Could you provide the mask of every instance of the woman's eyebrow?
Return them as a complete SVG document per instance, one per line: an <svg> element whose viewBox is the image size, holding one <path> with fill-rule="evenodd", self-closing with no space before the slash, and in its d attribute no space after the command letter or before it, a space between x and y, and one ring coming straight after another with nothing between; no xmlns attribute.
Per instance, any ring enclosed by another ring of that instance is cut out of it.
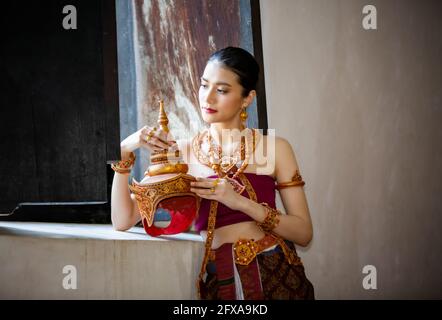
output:
<svg viewBox="0 0 442 320"><path fill-rule="evenodd" d="M219 85L225 85L230 87L232 86L228 83L224 82L218 82L214 84ZM208 80L203 77L201 77L201 79L202 81L209 82Z"/></svg>

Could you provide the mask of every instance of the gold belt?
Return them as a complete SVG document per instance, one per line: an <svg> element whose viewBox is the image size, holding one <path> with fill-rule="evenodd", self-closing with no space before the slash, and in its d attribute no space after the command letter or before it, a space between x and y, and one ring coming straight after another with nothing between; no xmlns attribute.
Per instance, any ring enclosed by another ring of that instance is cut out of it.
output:
<svg viewBox="0 0 442 320"><path fill-rule="evenodd" d="M255 242L254 239L240 239L234 243L233 247L234 251L234 258L236 263L242 265L247 265L252 262L256 255L268 248L278 243L275 238L267 235L261 239Z"/></svg>
<svg viewBox="0 0 442 320"><path fill-rule="evenodd" d="M284 253L290 264L297 265L303 265L301 260L287 245L282 238L268 234L264 237L256 241L253 239L239 239L233 244L234 258L236 264L245 265L250 264L257 255L266 249L278 244L280 245ZM209 253L209 260L215 261L216 255L216 250L212 249Z"/></svg>
<svg viewBox="0 0 442 320"><path fill-rule="evenodd" d="M240 239L236 241L233 245L234 257L236 263L242 265L247 265L252 262L256 255L268 248L278 243L278 241L273 237L267 234L267 235L260 239L256 241L253 239ZM211 250L210 255L210 260L213 261L215 260L215 250Z"/></svg>

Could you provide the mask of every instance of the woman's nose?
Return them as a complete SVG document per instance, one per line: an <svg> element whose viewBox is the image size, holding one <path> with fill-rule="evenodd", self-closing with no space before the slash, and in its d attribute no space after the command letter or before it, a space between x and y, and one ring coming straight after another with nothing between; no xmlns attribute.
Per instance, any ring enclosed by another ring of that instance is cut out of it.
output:
<svg viewBox="0 0 442 320"><path fill-rule="evenodd" d="M214 90L207 90L206 93L205 98L205 102L209 104L212 104L215 100L215 95Z"/></svg>

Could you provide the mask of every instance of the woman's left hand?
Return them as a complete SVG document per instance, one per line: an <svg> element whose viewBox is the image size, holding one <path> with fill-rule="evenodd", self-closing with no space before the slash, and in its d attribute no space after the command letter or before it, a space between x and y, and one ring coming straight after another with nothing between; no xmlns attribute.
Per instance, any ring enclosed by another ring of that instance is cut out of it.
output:
<svg viewBox="0 0 442 320"><path fill-rule="evenodd" d="M226 179L220 178L207 178L197 177L197 182L191 182L191 191L193 192L202 198L219 201L228 207L233 210L237 210L242 196L235 191L230 183ZM216 180L218 182L216 185Z"/></svg>

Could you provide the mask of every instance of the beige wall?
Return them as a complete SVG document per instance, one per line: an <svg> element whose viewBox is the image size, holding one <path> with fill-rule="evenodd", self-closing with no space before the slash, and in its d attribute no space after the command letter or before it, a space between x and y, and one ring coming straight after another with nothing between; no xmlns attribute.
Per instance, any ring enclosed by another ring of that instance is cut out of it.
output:
<svg viewBox="0 0 442 320"><path fill-rule="evenodd" d="M358 299L409 298L442 298L441 251L442 204L441 197L442 130L439 125L442 115L442 21L440 17L442 6L440 1L402 1L261 0L261 15L269 126L292 143L306 184L305 188L314 224L314 240L308 248L299 252L305 262L307 273L315 287L317 298L354 298ZM362 27L362 6L373 3L377 9L378 30L365 31ZM366 291L362 287L362 267L370 264L377 268L377 290Z"/></svg>

